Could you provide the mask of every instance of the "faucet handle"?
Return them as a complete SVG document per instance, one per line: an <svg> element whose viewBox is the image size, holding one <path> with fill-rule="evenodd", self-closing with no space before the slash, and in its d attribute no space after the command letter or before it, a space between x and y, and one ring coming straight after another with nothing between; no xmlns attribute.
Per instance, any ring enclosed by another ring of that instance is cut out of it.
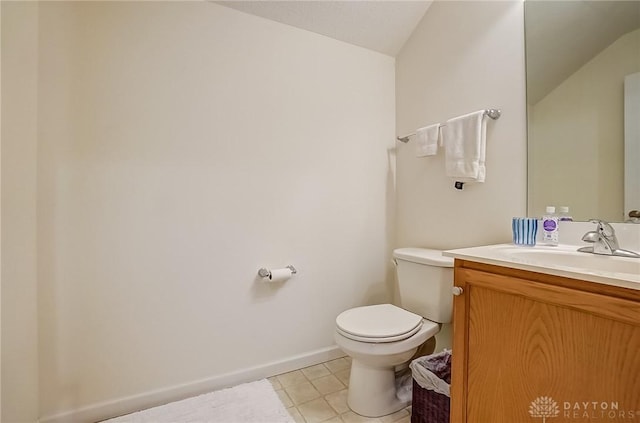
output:
<svg viewBox="0 0 640 423"><path fill-rule="evenodd" d="M613 227L607 222L599 219L590 219L589 222L597 224L597 229L596 227L597 232L607 238L611 238L615 236L615 231Z"/></svg>

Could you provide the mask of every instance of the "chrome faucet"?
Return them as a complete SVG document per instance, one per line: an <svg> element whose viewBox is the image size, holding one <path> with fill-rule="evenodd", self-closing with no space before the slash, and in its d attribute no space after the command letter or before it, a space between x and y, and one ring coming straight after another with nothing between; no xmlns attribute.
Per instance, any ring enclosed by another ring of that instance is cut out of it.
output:
<svg viewBox="0 0 640 423"><path fill-rule="evenodd" d="M580 248L576 251L604 255L609 255L627 257L640 258L640 254L628 250L620 249L619 246L615 231L611 225L604 221L596 219L592 219L589 221L597 225L596 230L587 232L582 238L583 241L593 243L593 245Z"/></svg>

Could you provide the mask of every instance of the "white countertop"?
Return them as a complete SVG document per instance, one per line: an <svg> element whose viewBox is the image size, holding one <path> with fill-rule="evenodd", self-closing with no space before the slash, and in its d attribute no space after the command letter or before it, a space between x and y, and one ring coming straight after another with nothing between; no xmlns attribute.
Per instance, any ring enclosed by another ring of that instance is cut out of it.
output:
<svg viewBox="0 0 640 423"><path fill-rule="evenodd" d="M627 258L576 252L578 245L561 245L554 247L538 245L532 247L516 246L512 244L492 245L457 249L444 251L443 255L454 258L542 273L633 289L640 290L640 258Z"/></svg>

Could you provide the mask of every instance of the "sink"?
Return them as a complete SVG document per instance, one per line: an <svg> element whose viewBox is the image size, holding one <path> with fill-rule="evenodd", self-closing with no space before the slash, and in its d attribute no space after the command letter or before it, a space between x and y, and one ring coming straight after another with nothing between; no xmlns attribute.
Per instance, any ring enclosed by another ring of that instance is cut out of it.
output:
<svg viewBox="0 0 640 423"><path fill-rule="evenodd" d="M542 245L537 245L532 247L518 246L511 244L499 244L462 248L443 252L444 256L453 257L458 259L536 272L633 289L640 291L640 259L592 254L577 251L581 246L577 245L561 244L555 247Z"/></svg>
<svg viewBox="0 0 640 423"><path fill-rule="evenodd" d="M508 256L513 260L523 263L539 266L546 266L558 268L567 268L578 269L582 271L601 273L630 274L637 277L640 273L640 259L582 253L566 247L547 247L539 246L531 248L512 246L514 247L505 247L504 254Z"/></svg>

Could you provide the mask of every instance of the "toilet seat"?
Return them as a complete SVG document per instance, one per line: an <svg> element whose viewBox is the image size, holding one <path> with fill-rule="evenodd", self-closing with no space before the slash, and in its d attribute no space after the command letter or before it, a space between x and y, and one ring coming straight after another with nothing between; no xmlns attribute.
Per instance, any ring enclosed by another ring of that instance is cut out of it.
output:
<svg viewBox="0 0 640 423"><path fill-rule="evenodd" d="M336 317L336 331L345 337L356 341L372 343L381 343L401 341L410 337L420 330L424 321L423 317L390 304L381 304L377 305L360 307L347 310Z"/></svg>

